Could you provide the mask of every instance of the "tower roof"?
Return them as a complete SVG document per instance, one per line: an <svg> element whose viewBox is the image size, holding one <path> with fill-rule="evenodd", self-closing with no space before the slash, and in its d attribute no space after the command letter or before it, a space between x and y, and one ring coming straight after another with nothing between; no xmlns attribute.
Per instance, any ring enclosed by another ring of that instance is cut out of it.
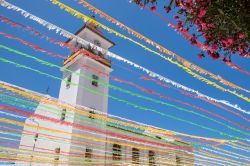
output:
<svg viewBox="0 0 250 166"><path fill-rule="evenodd" d="M94 32L98 33L99 35L103 36L103 33L101 31L99 26L90 21L88 21L85 26ZM94 20L96 20L94 15L93 15L90 17Z"/></svg>
<svg viewBox="0 0 250 166"><path fill-rule="evenodd" d="M101 27L97 25L90 21L88 21L85 25L80 28L75 34L76 35L78 35L86 28L93 32L97 34L104 39L111 43L113 47L115 44L115 43L110 40L109 39L105 37L100 28ZM94 20L96 20L95 16L93 15L90 17ZM69 39L65 42L67 43L71 41L73 39Z"/></svg>

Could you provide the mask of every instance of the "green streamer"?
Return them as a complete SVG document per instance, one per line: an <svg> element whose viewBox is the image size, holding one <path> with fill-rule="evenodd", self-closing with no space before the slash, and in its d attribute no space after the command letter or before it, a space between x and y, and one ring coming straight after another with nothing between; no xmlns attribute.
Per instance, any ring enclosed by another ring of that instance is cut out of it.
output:
<svg viewBox="0 0 250 166"><path fill-rule="evenodd" d="M222 122L216 120L207 116L190 110L170 104L169 103L153 99L149 97L143 96L139 94L129 91L124 89L107 83L102 81L98 80L98 84L99 83L104 86L110 87L111 88L131 95L140 98L156 103L157 103L171 107L175 108L182 111L191 113L209 120L215 122L228 128L235 131L245 135L250 136L250 133L246 132L243 131L230 126ZM27 54L14 49L8 47L3 45L0 45L0 48L8 50L8 51L16 53L16 54L24 56L28 58L33 59L38 62L42 64L50 67L54 67L71 73L87 79L91 81L93 80L93 78L70 70L68 69L66 69L54 64L43 60ZM102 95L104 94L100 94L100 91L99 94ZM106 93L105 96L107 96ZM140 107L142 107L141 105Z"/></svg>
<svg viewBox="0 0 250 166"><path fill-rule="evenodd" d="M89 92L111 98L111 99L116 100L118 101L142 110L145 110L150 111L163 116L166 117L180 121L196 126L197 126L204 129L209 130L213 132L219 133L221 135L228 136L228 137L240 140L248 140L245 138L241 137L225 133L218 130L214 129L201 125L195 123L190 121L179 118L175 116L169 115L147 107L139 105L129 102L126 100L120 99L110 95L106 94L104 94L95 90L88 88L82 85L77 84L72 82L70 82L71 85L80 87L81 88ZM0 58L1 61L7 63L14 65L17 67L18 67L33 71L45 76L50 77L57 80L63 81L67 83L69 83L69 82L63 79L38 70L9 60L4 58ZM234 128L230 126L229 126L230 129ZM52 64L51 66L57 66ZM249 133L246 133L246 135L249 135ZM46 63L48 63L47 61ZM237 132L237 129L236 130Z"/></svg>

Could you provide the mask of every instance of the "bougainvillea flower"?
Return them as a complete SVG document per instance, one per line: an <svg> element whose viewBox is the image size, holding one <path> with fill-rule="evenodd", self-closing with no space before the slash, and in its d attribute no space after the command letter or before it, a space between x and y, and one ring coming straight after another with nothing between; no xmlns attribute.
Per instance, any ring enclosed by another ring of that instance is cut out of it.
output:
<svg viewBox="0 0 250 166"><path fill-rule="evenodd" d="M198 15L199 18L201 18L206 14L206 10L205 9L201 9Z"/></svg>
<svg viewBox="0 0 250 166"><path fill-rule="evenodd" d="M197 57L200 59L204 58L205 57L204 54L200 54L202 53L198 54L197 53Z"/></svg>
<svg viewBox="0 0 250 166"><path fill-rule="evenodd" d="M151 11L155 11L156 10L156 6L153 6L149 8Z"/></svg>
<svg viewBox="0 0 250 166"><path fill-rule="evenodd" d="M170 13L169 12L171 9L171 7L169 6L164 6L166 13Z"/></svg>
<svg viewBox="0 0 250 166"><path fill-rule="evenodd" d="M240 34L239 37L241 39L245 38L244 37L244 34Z"/></svg>

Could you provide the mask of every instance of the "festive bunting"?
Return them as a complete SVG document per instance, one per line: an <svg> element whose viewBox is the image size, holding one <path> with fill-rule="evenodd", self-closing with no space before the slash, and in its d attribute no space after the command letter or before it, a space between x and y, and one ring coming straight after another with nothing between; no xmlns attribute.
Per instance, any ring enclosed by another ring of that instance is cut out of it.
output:
<svg viewBox="0 0 250 166"><path fill-rule="evenodd" d="M105 94L103 94L92 89L87 88L82 85L78 85L75 83L71 82L70 84L73 86L77 86L83 89L95 94L100 95L106 96L110 98L118 101L123 103L134 107L140 109L148 111L153 112L162 116L184 122L195 126L218 133L218 134L233 138L239 140L245 140L247 141L248 139L241 137L225 133L218 130L207 127L187 120L163 113L153 109L142 106L132 103L129 102L125 100L117 98L113 96ZM29 70L39 73L39 74L47 76L57 80L65 81L65 80L60 78L38 70L18 63L16 63L5 58L0 58L0 61L11 64L15 65L17 67L23 68ZM228 126L228 128L233 129L232 127ZM237 129L235 130L235 129L233 130L238 131ZM247 132L246 134L248 135Z"/></svg>
<svg viewBox="0 0 250 166"><path fill-rule="evenodd" d="M229 159L229 161L230 161L230 160Z"/></svg>
<svg viewBox="0 0 250 166"><path fill-rule="evenodd" d="M228 92L246 101L250 102L250 99L246 97L241 94L239 94L235 91L234 91L227 89L226 89L207 79L193 72L188 68L182 65L175 61L174 61L170 58L168 58L154 51L151 51L152 52L153 53L176 65L183 69L194 77L207 83L223 91ZM62 29L57 29L57 27L53 25L52 27L48 22L44 22L39 18L38 18L23 10L3 0L0 2L3 7L8 7L6 8L21 12L22 14L23 15L35 21L39 22L50 29L56 29L56 31L62 33ZM67 9L66 11L70 12L75 16L82 18L84 22L90 21L106 29L106 30L110 30L110 29L92 19L78 12L73 9L62 4L63 3L56 2L56 4L59 4L60 8ZM108 51L106 55L107 55L110 57L117 57L113 55L115 54L110 54ZM72 34L63 34L63 36L68 37L72 37ZM97 51L102 50L102 48L98 47L96 47ZM82 42L79 42L84 45L86 44L86 41ZM110 31L117 35L119 35L119 33L111 31ZM150 51L150 50L151 49L146 48L145 49ZM84 41L81 39L80 37L80 41ZM93 46L93 44L90 44L90 46ZM247 92L248 92L248 90L244 90ZM134 67L138 67L140 66L136 66ZM126 37L125 37L126 39L128 38ZM120 57L119 60L121 60ZM130 62L131 66L133 63L131 64ZM187 65L190 66L190 64Z"/></svg>
<svg viewBox="0 0 250 166"><path fill-rule="evenodd" d="M16 130L15 128L14 130ZM9 128L9 127L8 126L8 128Z"/></svg>
<svg viewBox="0 0 250 166"><path fill-rule="evenodd" d="M144 71L152 77L155 77L167 83L170 83L178 88L182 88L183 89L197 94L200 98L200 99L205 98L209 100L212 100L213 102L222 103L226 105L236 109L242 112L250 114L246 111L241 108L237 105L234 105L224 100L219 100L212 98L192 89L186 87L162 76L151 71L136 64L121 57L117 56L119 59L131 65ZM2 21L10 23L13 26L21 26L22 28L22 25L11 22L7 19L2 16L0 17ZM74 35L73 35L72 39L73 38L80 41L79 42L83 41L84 42L88 42ZM67 34L69 35L63 35L66 36L70 36L70 33L66 31L59 28L57 28L57 31L61 31L61 30ZM66 45L61 42L56 41L58 40L49 40L60 44L60 46L64 45L64 46ZM47 27L56 27L55 25L48 23L50 26ZM35 31L31 31L35 34L39 34L39 32ZM29 27L24 28L27 30L33 30ZM90 43L88 44L92 46L92 43ZM42 34L42 37L44 37L44 34ZM38 17L32 16L36 18ZM40 23L39 21L38 23ZM43 23L42 25L44 25ZM97 48L98 50L98 47ZM161 86L161 83L160 84Z"/></svg>
<svg viewBox="0 0 250 166"><path fill-rule="evenodd" d="M221 149L211 146L205 145L203 144L202 146L198 145L195 143L194 146L199 148L204 149L204 147L208 146L210 148L216 149L217 151L215 151L215 153L220 153L222 152L218 152L218 149L219 150L225 152L227 152L222 154L225 154L223 155L232 156L227 154L226 153L233 154L234 154L233 158L243 159L244 160L249 160L247 159L248 157L234 153L229 151L224 151L226 150ZM27 106L25 105L21 103L20 102L20 106L25 107ZM18 129L12 128L11 129L11 131L13 130L17 131L15 130L19 130ZM212 151L209 149L205 148L205 150ZM55 110L56 112L60 112L60 110ZM14 117L17 115L13 114L11 115ZM7 99L8 97L6 98L6 94L4 98L5 99ZM3 128L7 128L9 129L10 127L5 127ZM4 101L4 103L9 103L5 101ZM79 118L83 118L85 117L80 117L79 115ZM85 122L88 119L84 119ZM235 155L238 156L240 157L235 157ZM17 98L15 98L18 100L21 100ZM51 108L46 108L49 109L51 110ZM27 132L23 132L23 134L25 133ZM23 131L21 130L19 129L20 131Z"/></svg>
<svg viewBox="0 0 250 166"><path fill-rule="evenodd" d="M148 94L158 97L157 99L141 94L98 80L98 85L106 87L161 106L166 106L198 116L221 125L224 129L213 128L166 113L113 96L71 81L66 80L27 65L21 64L11 60L6 56L19 56L50 68L65 71L92 82L93 78L83 73L77 73L69 69L41 59L36 56L28 54L0 44L0 49L10 53L0 55L0 62L33 72L37 74L58 80L80 88L95 95L105 96L126 105L145 111L149 111L165 118L170 118L219 135L224 138L232 138L230 140L202 137L170 131L105 113L80 105L69 104L47 95L42 94L0 81L0 164L13 163L18 165L45 164L51 164L86 165L90 164L101 165L129 165L134 158L133 153L124 151L119 148L106 148L108 144L118 144L126 149L137 148L141 151L152 151L157 154L158 163L162 165L177 165L180 159L182 164L189 166L195 165L248 166L250 158L246 153L250 153L249 135L249 127L207 110L183 101L169 97L154 90L146 88L135 83L112 76L95 68L82 63L73 59L80 54L98 60L103 59L84 49L78 48L68 43L50 37L28 26L17 23L4 16L0 16L0 21L29 32L33 35L64 48L68 48L75 54L69 57L64 56L4 32L0 32L1 35L9 39L17 41L33 49L57 58L62 58L65 64L72 61L86 70L102 75L107 78L136 88ZM202 100L235 115L248 122L248 117L224 107L224 105L234 108L246 114L250 114L250 112L242 109L238 106L223 100L217 100L181 85L115 54L107 51L107 56L126 63L142 71L147 73L147 77L124 66L116 65L135 74L144 81L151 81L165 88L171 88L188 97ZM121 34L73 9L57 0L49 0L56 5L86 22L90 22L149 51L180 67L194 77L217 88L250 102L250 99L233 90L227 89L191 71L193 67L191 63L172 55L177 61L172 60L136 41ZM94 47L99 51L106 51L74 35L3 0L0 0L1 6L19 12L24 16L65 37L81 44L84 48L88 46ZM36 147L36 142L41 140L45 141L49 144L58 145L62 143L66 146L75 146L73 150L69 152L63 148L58 152L50 146ZM77 0L91 10L97 10L99 15L103 15L106 19L110 17L112 22L120 23L91 5L82 0ZM94 153L91 152L91 159L87 160L84 144L94 148ZM143 40L148 39L126 26L122 24L121 28L132 31L133 35ZM149 39L149 43L164 53L168 51L173 54L168 50ZM23 144L19 137L34 141L34 145ZM149 156L140 156L139 163L149 163ZM122 158L116 161L113 154L117 151L121 151ZM186 107L181 107L164 101L168 99ZM41 126L35 120L45 123L50 127ZM237 90L249 91L235 85ZM107 124L108 128L99 128L102 124ZM201 73L209 76L213 78L213 74ZM225 127L234 133L224 131ZM34 123L25 122L30 118ZM64 112L64 120L59 120ZM76 132L71 133L72 127ZM163 155L158 157L158 153Z"/></svg>
<svg viewBox="0 0 250 166"><path fill-rule="evenodd" d="M193 106L188 103L183 102L166 96L147 89L134 84L127 81L121 80L117 78L112 77L110 78L116 81L126 83L134 86L148 93L152 94L156 94L161 98L166 98L170 100L175 101L182 104L198 110L209 114L224 120L237 126L244 129L249 130L249 128L243 125L239 125L238 123L230 121L223 117L219 115L206 110L198 107L197 106ZM8 38L17 40L18 41L35 49L57 57L65 59L67 59L63 56L44 49L40 47L28 42L21 39L5 33L4 32L0 32L0 35L3 35ZM121 88L119 87L114 86L110 84L107 84L101 81L99 81L100 84L106 86L108 86L117 90L127 93L133 94L138 97L145 99L150 99L150 98L143 96L140 95ZM17 51L0 45L0 49L1 47L3 48L21 55L23 55L27 57L32 58L36 60L41 62L41 60L37 58L33 57ZM80 75L80 76L90 80L92 81L92 78L84 75ZM47 64L53 66L53 64L43 61L42 60L42 64ZM84 65L83 67L87 66L77 61L75 63L79 64L80 66ZM103 73L99 70L98 69L94 69L94 71L102 74ZM182 110L187 111L191 113L194 113L194 112L191 111L191 112L183 108L182 109ZM153 99L149 100L151 101L159 103L157 100L151 100ZM177 106L171 105L170 105L167 103L162 103L164 104L168 104L168 106L172 106L175 107ZM197 115L205 117L203 115L195 113L196 114ZM56 67L59 68L62 70L64 69L58 66ZM90 67L86 68L89 69L93 69ZM68 71L71 73L72 73L72 71ZM104 74L104 75L108 76L105 74ZM247 121L250 122L250 120Z"/></svg>
<svg viewBox="0 0 250 166"><path fill-rule="evenodd" d="M101 27L106 30L110 33L112 33L122 38L130 41L140 46L146 50L157 55L173 64L174 64L183 69L188 73L194 77L197 78L202 81L212 85L217 88L228 92L233 94L243 99L242 96L240 95L234 94L237 93L226 89L207 79L197 74L193 73L190 69L197 71L201 74L208 74L213 78L221 82L222 83L237 89L239 89L249 93L250 91L240 87L227 81L226 81L220 77L213 74L185 60L179 56L166 49L164 49L164 53L171 55L177 59L177 60L183 64L184 65L182 65L176 61L174 61L170 58L166 57L163 55L157 52L152 50L144 45L138 42L137 42L130 38L125 36L114 30L104 25L89 17L62 3L57 0L50 0L52 3L57 5L62 9L63 9L68 12L74 16L78 18L80 18L85 22L90 22L96 25ZM161 46L157 45L156 47L162 50ZM250 102L249 98L245 98L244 100L246 99L246 101Z"/></svg>
<svg viewBox="0 0 250 166"><path fill-rule="evenodd" d="M168 50L162 46L146 37L132 29L115 19L110 16L99 9L90 4L84 0L78 0L78 3L83 5L86 8L94 13L99 15L101 18L105 18L108 21L125 30L127 30L129 34L131 34L139 39L143 40L147 43L153 46L163 53L169 52L169 50ZM167 22L169 27L173 28L176 32L177 31L181 34L188 40L190 40L192 36L190 35L186 32L182 31L178 28L171 22L155 10L151 10L151 8L147 6L144 7L153 13L158 16L163 20ZM250 75L250 73L239 66L233 63L234 62L227 61L226 64L231 67L231 68L236 69L246 74ZM213 52L215 51L211 48L205 45L199 41L196 41L198 42L194 45L205 51L209 50ZM177 60L182 63L185 59L177 55L170 51L171 54L174 58L175 56ZM229 82L220 77L216 77L217 81L218 79L220 80L224 83L225 81L225 83ZM202 71L205 70L197 66L193 66L196 68L193 70L198 70L202 69ZM207 71L206 71L213 79L215 75ZM203 73L204 72L200 73L203 74Z"/></svg>
<svg viewBox="0 0 250 166"><path fill-rule="evenodd" d="M53 99L52 97L48 98L45 98L39 94L31 91L29 90L25 90L21 89L18 87L4 83L0 81L0 88L2 88L22 96L30 99L35 100L38 102L47 103L45 104L50 104L73 111L80 114L85 115L87 114L89 117L90 113L89 112L85 112L81 110L87 110L92 111L89 108L81 106L83 108L80 110L68 104L64 104L64 102L59 102L58 99ZM136 122L136 123L130 120L125 119L120 117L118 118L121 120L114 120L118 117L112 115L115 119L112 119L106 117L107 115L100 112L98 113L105 115L101 116L97 114L96 113L95 118L104 120L108 122L110 122L117 123L122 125L129 126L140 129L143 129L147 131L152 132L156 134L168 134L166 135L172 134L194 138L206 140L214 141L222 144L227 142L234 141L236 140L224 140L220 139L208 138L190 135L171 131L167 131L162 129L150 126ZM128 122L123 122L126 121Z"/></svg>

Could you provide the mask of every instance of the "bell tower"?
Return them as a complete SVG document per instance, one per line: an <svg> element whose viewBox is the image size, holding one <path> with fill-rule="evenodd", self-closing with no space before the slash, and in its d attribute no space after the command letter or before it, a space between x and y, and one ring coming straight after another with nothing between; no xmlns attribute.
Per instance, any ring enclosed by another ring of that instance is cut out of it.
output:
<svg viewBox="0 0 250 166"><path fill-rule="evenodd" d="M101 111L103 113L107 113L108 105L108 86L102 86L109 83L109 77L104 75L111 73L111 62L105 56L105 51L98 51L97 46L107 50L115 44L107 39L100 30L101 29L90 21L75 33L78 39L72 39L67 41L68 44L73 45L72 53L64 62L62 71L63 73L59 95L59 100L74 105L79 105L91 108L93 110L81 110L84 111L89 111L90 114L85 115L53 105L45 103L42 100L38 105L34 113L36 115L45 115L62 123L56 123L32 116L26 119L24 123L34 126L33 128L26 126L22 129L26 132L32 132L34 135L29 135L23 134L20 141L20 150L25 145L26 149L32 153L27 155L17 154L21 158L25 157L30 159L29 165L44 165L33 162L39 159L38 151L42 151L46 152L45 147L54 152L50 159L52 163L47 165L64 165L59 163L61 162L72 163L71 158L68 158L62 155L62 153L75 153L76 150L84 154L83 159L84 162L94 162L93 154L97 153L106 158L106 143L85 138L85 137L96 138L105 140L107 135L103 134L94 133L88 128L96 128L105 132L107 127L106 122L95 118L95 110ZM60 137L67 141L56 142L52 139L47 139L45 135L49 134L52 137ZM65 134L54 132L49 132L40 128L44 127L58 131L62 131L69 134ZM73 125L64 124L64 122L80 125L86 127L86 129L81 129ZM82 142L81 146L76 146L74 142ZM98 152L96 148L100 149ZM105 159L103 164L105 166ZM45 96L45 101L47 100Z"/></svg>
<svg viewBox="0 0 250 166"><path fill-rule="evenodd" d="M76 39L72 39L67 41L68 44L74 45L77 49L73 51L70 57L64 61L64 69L67 69L73 72L69 72L63 69L63 81L61 83L59 98L62 102L63 101L67 102L71 104L76 104L88 107L94 109L98 110L104 113L107 113L108 103L108 87L101 84L104 83L109 83L109 78L99 72L108 74L112 71L111 66L111 62L104 56L105 52L97 51L96 46L100 47L106 50L114 46L113 42L106 38L100 30L98 26L89 21L87 24L77 31L75 35L95 45L93 46L84 44ZM94 15L91 19L95 19Z"/></svg>

